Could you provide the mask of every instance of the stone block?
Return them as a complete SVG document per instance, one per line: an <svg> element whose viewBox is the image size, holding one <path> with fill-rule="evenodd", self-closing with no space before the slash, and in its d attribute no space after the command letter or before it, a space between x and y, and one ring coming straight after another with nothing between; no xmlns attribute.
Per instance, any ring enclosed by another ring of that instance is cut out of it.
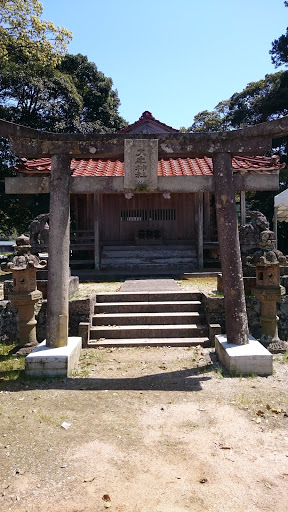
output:
<svg viewBox="0 0 288 512"><path fill-rule="evenodd" d="M82 344L82 339L79 337L69 337L67 346L54 348L46 346L46 339L28 355L25 360L25 370L27 375L31 377L40 377L44 378L57 377L66 377L70 374L72 370L76 369L79 361Z"/></svg>
<svg viewBox="0 0 288 512"><path fill-rule="evenodd" d="M212 323L214 324L209 324L209 337L210 345L211 347L215 347L215 335L221 334L221 325L216 323Z"/></svg>
<svg viewBox="0 0 288 512"><path fill-rule="evenodd" d="M69 287L68 292L70 297L78 292L79 288L79 277L77 276L70 276L69 279ZM43 298L43 299L47 299L48 280L44 279L38 279L37 277L37 289L42 292ZM12 293L13 289L13 281L11 280L5 280L4 283L3 290L4 296L4 300L8 300L9 294ZM38 278L38 274L37 272L37 276ZM47 271L42 271L45 272Z"/></svg>
<svg viewBox="0 0 288 512"><path fill-rule="evenodd" d="M244 345L239 345L228 343L226 335L215 335L215 350L218 357L229 372L239 374L245 375L253 373L262 376L272 375L273 371L273 358L271 353L254 338L250 334L249 339L249 343Z"/></svg>
<svg viewBox="0 0 288 512"><path fill-rule="evenodd" d="M87 348L89 341L90 322L80 322L79 325L79 331L78 329L79 336L82 340L82 346L83 348Z"/></svg>

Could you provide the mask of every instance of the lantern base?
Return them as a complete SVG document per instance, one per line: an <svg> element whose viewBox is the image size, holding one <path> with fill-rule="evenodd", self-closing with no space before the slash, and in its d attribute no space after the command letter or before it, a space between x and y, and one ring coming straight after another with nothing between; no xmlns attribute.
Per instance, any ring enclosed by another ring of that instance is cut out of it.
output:
<svg viewBox="0 0 288 512"><path fill-rule="evenodd" d="M273 371L273 356L266 348L253 337L249 334L249 343L244 345L238 345L227 342L227 336L221 334L215 336L215 350L218 357L226 368L231 374L235 373L237 375L247 375L254 374L262 376L272 375Z"/></svg>
<svg viewBox="0 0 288 512"><path fill-rule="evenodd" d="M25 359L25 371L28 376L37 377L67 377L75 368L76 370L79 361L82 344L82 337L69 337L67 346L53 348L46 346L46 340L39 344Z"/></svg>

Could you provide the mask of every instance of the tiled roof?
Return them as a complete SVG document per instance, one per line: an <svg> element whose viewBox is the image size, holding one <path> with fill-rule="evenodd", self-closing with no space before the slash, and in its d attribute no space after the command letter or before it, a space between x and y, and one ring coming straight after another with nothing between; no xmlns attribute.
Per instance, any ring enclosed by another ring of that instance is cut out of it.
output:
<svg viewBox="0 0 288 512"><path fill-rule="evenodd" d="M158 162L158 176L182 176L213 175L213 166L211 157L204 157L202 158L174 158L160 159ZM124 160L117 160L113 161L109 160L93 159L71 159L71 166L72 176L124 176L125 172L124 164ZM237 156L232 158L232 166L234 171L243 173L248 172L266 172L270 173L281 168L285 167L285 164L279 164L279 157L247 157ZM19 172L28 175L44 176L50 174L51 168L51 158L44 158L29 160L22 158L19 164L15 169Z"/></svg>
<svg viewBox="0 0 288 512"><path fill-rule="evenodd" d="M154 116L148 111L144 111L146 112L143 112L139 119L135 122L125 127L117 132L118 133L123 133L132 132L140 126L149 123L160 129L160 131L167 132L177 132L180 130L175 129L170 126L169 126L154 118Z"/></svg>

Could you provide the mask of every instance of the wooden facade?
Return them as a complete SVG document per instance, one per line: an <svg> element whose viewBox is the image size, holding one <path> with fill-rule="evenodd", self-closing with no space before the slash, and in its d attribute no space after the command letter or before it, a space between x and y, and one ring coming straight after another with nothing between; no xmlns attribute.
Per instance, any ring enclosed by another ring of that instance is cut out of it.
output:
<svg viewBox="0 0 288 512"><path fill-rule="evenodd" d="M207 251L215 244L217 237L216 218L213 197L211 193L175 193L167 195L156 193L135 194L129 199L123 194L71 194L71 221L72 229L71 244L72 256L76 259L81 259L85 257L96 262L96 267L101 267L101 251L104 245L135 245L139 244L152 245L188 245L201 252L205 246Z"/></svg>
<svg viewBox="0 0 288 512"><path fill-rule="evenodd" d="M162 194L138 194L129 199L125 198L125 194L108 194L98 195L98 211L95 211L95 205L94 194L71 195L71 215L73 230L78 231L94 231L95 220L98 220L100 240L105 244L126 242L133 243L139 238L139 230L158 231L158 238L164 243L190 242L196 244L197 239L198 211L199 193L186 194L176 193L171 195L170 199L165 199ZM215 216L210 205L210 194L205 203L204 216L204 226L206 226L205 239L215 239Z"/></svg>

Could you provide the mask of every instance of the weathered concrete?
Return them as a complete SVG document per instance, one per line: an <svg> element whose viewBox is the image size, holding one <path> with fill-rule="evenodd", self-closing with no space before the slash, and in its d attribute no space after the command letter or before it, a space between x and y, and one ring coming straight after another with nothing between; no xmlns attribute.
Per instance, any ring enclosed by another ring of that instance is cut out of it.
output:
<svg viewBox="0 0 288 512"><path fill-rule="evenodd" d="M47 346L54 347L58 347L67 345L68 339L68 307L69 273L70 223L70 207L69 184L71 171L70 170L70 157L67 155L52 155L51 162L50 203L49 238L48 297L47 328Z"/></svg>
<svg viewBox="0 0 288 512"><path fill-rule="evenodd" d="M244 345L235 344L227 342L227 336L221 334L215 336L215 350L220 360L229 372L233 373L246 375L249 374L254 374L264 376L272 375L273 371L273 357L267 349L251 336L249 336L249 343Z"/></svg>
<svg viewBox="0 0 288 512"><path fill-rule="evenodd" d="M17 308L13 306L11 302L7 300L1 300L0 303L0 342L9 342L14 343L19 340L18 317Z"/></svg>
<svg viewBox="0 0 288 512"><path fill-rule="evenodd" d="M215 186L215 195L219 245L222 272L224 295L226 322L226 329L228 342L235 343L240 345L248 343L248 324L246 310L242 268L238 229L238 222L236 210L231 157L228 153L216 153L213 157L213 162Z"/></svg>
<svg viewBox="0 0 288 512"><path fill-rule="evenodd" d="M82 322L89 322L90 316L93 313L96 300L95 294L92 294L89 298L83 299L73 299L69 301L69 337L78 336L79 324ZM42 342L47 336L47 301L43 301L43 302L37 316L37 339Z"/></svg>
<svg viewBox="0 0 288 512"><path fill-rule="evenodd" d="M173 176L173 180L170 176L159 176L155 192L163 193L167 192L184 193L193 192L214 191L214 183L213 176ZM70 182L70 193L120 193L124 191L124 176L96 177L98 178L84 176L82 177L73 177ZM24 180L23 177L15 177L5 178L5 192L8 194L32 194L49 193L50 187L50 177L42 177L36 176L32 177L26 176ZM279 186L279 171L272 174L248 174L242 175L235 173L233 179L235 191L241 190L245 191L264 190L278 190ZM139 188L133 191L133 193L141 193L144 191Z"/></svg>
<svg viewBox="0 0 288 512"><path fill-rule="evenodd" d="M77 276L70 276L69 281L69 289L68 293L70 297L76 293L79 289L79 277ZM47 299L48 285L48 280L46 279L37 279L37 289L42 293L43 299ZM5 280L3 284L3 288L4 300L8 300L8 296L11 292L13 288L13 281L9 280Z"/></svg>
<svg viewBox="0 0 288 512"><path fill-rule="evenodd" d="M181 291L179 286L174 279L128 279L121 285L120 292L143 292L149 291L147 292L156 291Z"/></svg>
<svg viewBox="0 0 288 512"><path fill-rule="evenodd" d="M52 348L46 344L46 340L33 350L25 359L25 370L27 375L31 377L39 377L43 378L52 377L67 377L75 368L76 370L79 361L82 344L82 341L80 337L71 337L66 341L68 341L67 345L60 347L56 347Z"/></svg>
<svg viewBox="0 0 288 512"><path fill-rule="evenodd" d="M157 186L158 156L158 140L126 139L124 146L124 159L125 165L124 188L126 191L138 189L143 190L155 190Z"/></svg>

